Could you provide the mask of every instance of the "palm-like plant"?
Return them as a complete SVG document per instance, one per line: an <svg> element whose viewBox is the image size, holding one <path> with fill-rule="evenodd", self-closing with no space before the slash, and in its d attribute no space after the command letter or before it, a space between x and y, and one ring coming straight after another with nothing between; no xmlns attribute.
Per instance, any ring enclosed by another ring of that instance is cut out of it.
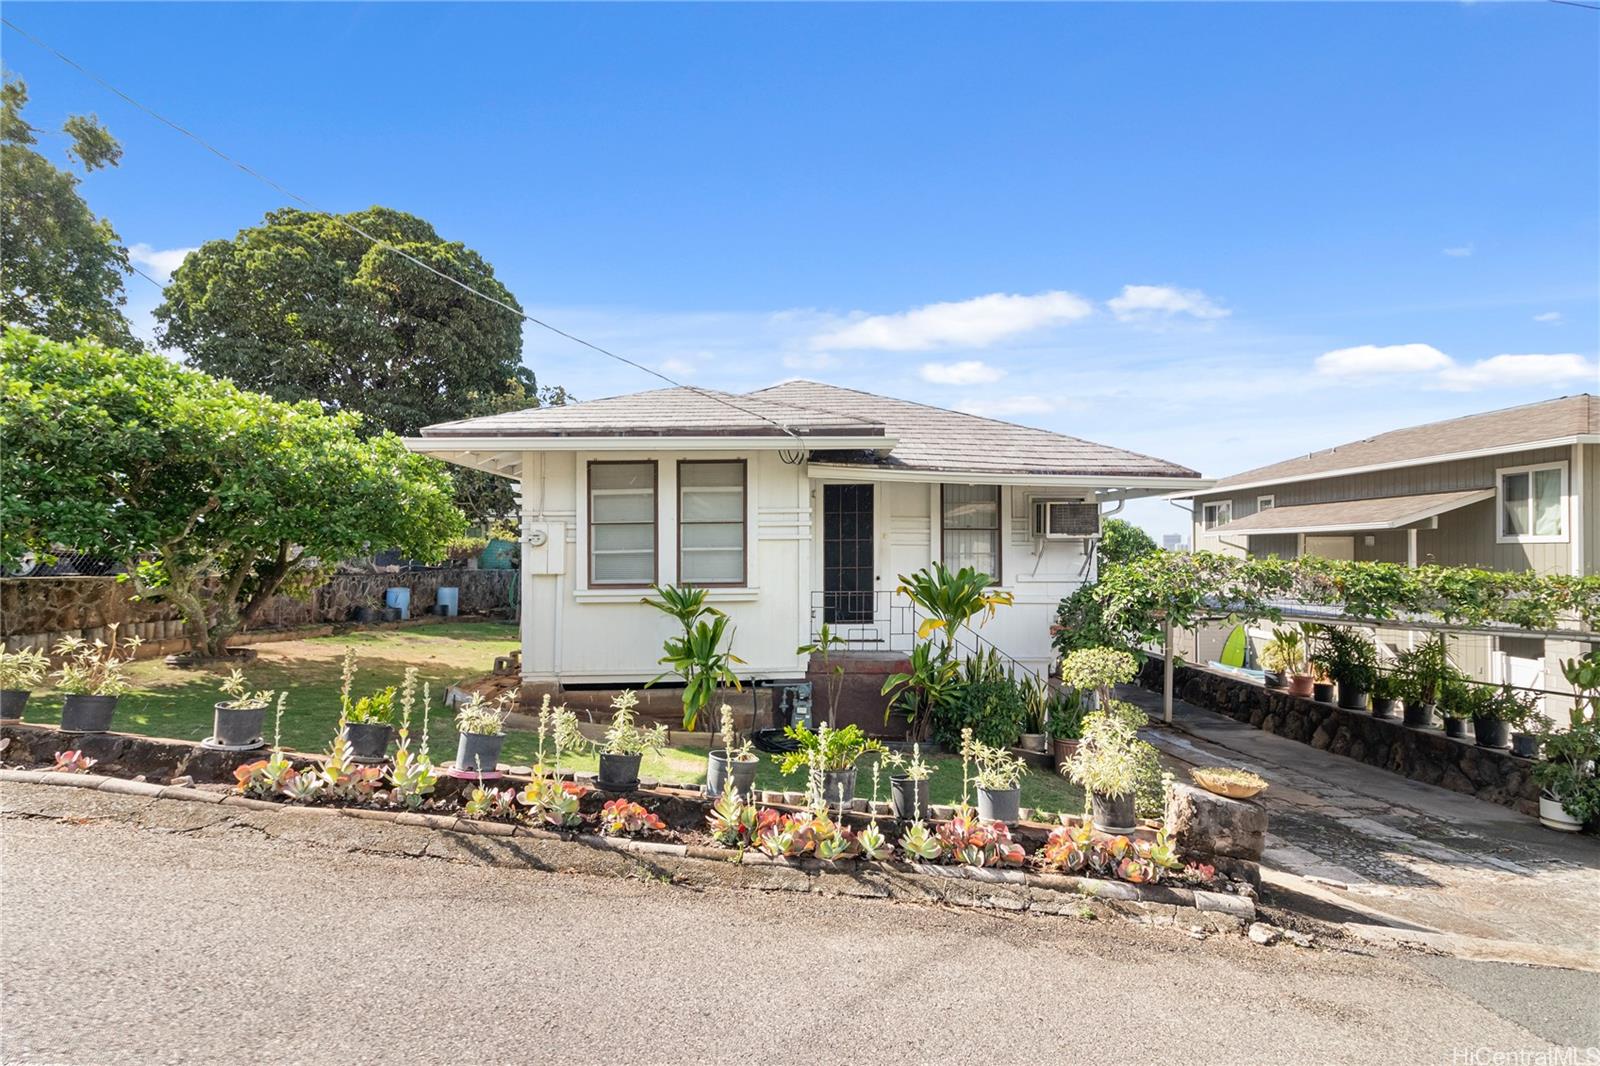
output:
<svg viewBox="0 0 1600 1066"><path fill-rule="evenodd" d="M980 625L992 618L997 607L1013 604L1012 593L990 588L991 577L970 567L964 567L953 573L941 563L935 562L911 575L899 575L898 593L906 596L926 617L918 629L917 638L925 640L936 632L943 630L947 650L953 645L956 630L981 613Z"/></svg>
<svg viewBox="0 0 1600 1066"><path fill-rule="evenodd" d="M886 724L897 707L907 715L909 736L924 739L928 734L932 719L932 710L951 697L962 683L959 662L928 642L915 646L910 656L910 671L892 674L886 680L881 690L882 695L890 697L885 713Z"/></svg>
<svg viewBox="0 0 1600 1066"><path fill-rule="evenodd" d="M689 586L665 585L658 584L651 587L658 599L644 598L640 602L653 607L677 619L685 632L690 631L701 618L707 616L723 616L723 612L706 604L708 590Z"/></svg>
<svg viewBox="0 0 1600 1066"><path fill-rule="evenodd" d="M685 686L682 697L684 730L694 730L700 712L714 697L718 686L729 685L742 692L742 683L731 670L731 665L744 665L744 661L723 646L726 639L731 643L728 618L719 611L712 618L699 620L680 637L669 638L664 644L665 654L658 661L670 669L651 681L651 685L673 672L682 678Z"/></svg>

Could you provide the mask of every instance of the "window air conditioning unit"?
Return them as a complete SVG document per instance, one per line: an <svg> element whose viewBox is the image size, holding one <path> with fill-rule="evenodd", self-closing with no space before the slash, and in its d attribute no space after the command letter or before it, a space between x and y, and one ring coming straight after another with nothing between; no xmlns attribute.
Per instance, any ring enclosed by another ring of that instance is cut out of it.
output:
<svg viewBox="0 0 1600 1066"><path fill-rule="evenodd" d="M1096 538L1100 535L1100 508L1098 503L1064 500L1034 500L1033 505L1033 535L1034 539L1055 540Z"/></svg>

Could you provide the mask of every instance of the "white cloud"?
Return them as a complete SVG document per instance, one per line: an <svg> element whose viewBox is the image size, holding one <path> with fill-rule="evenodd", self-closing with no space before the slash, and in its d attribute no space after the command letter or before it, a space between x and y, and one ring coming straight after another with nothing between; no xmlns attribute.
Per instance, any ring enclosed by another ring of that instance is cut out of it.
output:
<svg viewBox="0 0 1600 1066"><path fill-rule="evenodd" d="M1010 336L1079 320L1093 314L1090 302L1070 292L1053 291L1030 295L994 293L963 301L936 303L900 313L868 316L813 338L813 348L868 349L895 351L915 351L947 346L982 348Z"/></svg>
<svg viewBox="0 0 1600 1066"><path fill-rule="evenodd" d="M1315 364L1318 374L1341 377L1358 377L1370 375L1435 371L1454 367L1452 358L1430 345L1417 343L1393 345L1363 345L1330 351L1318 357Z"/></svg>
<svg viewBox="0 0 1600 1066"><path fill-rule="evenodd" d="M959 404L956 409L972 414L988 417L1002 418L1023 415L1043 415L1052 413L1057 409L1055 404L1039 396L1022 395L992 400Z"/></svg>
<svg viewBox="0 0 1600 1066"><path fill-rule="evenodd" d="M1550 324L1560 324L1563 320L1563 316L1561 312L1557 311L1550 311L1536 314L1532 317L1535 322Z"/></svg>
<svg viewBox="0 0 1600 1066"><path fill-rule="evenodd" d="M188 254L198 249L193 247L166 249L157 249L147 243L136 243L128 247L129 258L135 263L148 268L159 279L169 277L177 268Z"/></svg>
<svg viewBox="0 0 1600 1066"><path fill-rule="evenodd" d="M688 358L670 357L659 363L657 368L661 373L678 378L690 377L696 375L699 369L696 361Z"/></svg>
<svg viewBox="0 0 1600 1066"><path fill-rule="evenodd" d="M1121 322L1134 322L1173 318L1178 315L1186 315L1199 319L1216 319L1228 316L1232 312L1215 304L1206 294L1199 290L1149 285L1124 285L1120 295L1107 301L1107 306Z"/></svg>
<svg viewBox="0 0 1600 1066"><path fill-rule="evenodd" d="M1600 366L1576 354L1502 354L1464 366L1452 366L1440 374L1440 385L1447 389L1461 391L1491 387L1557 386L1577 382L1593 388L1600 379Z"/></svg>
<svg viewBox="0 0 1600 1066"><path fill-rule="evenodd" d="M814 372L836 368L840 363L838 357L826 352L807 352L805 353L792 353L783 356L781 360L783 366L789 369Z"/></svg>
<svg viewBox="0 0 1600 1066"><path fill-rule="evenodd" d="M1442 249L1442 254L1449 257L1462 258L1469 257L1474 254L1475 248L1472 243L1462 246L1450 247Z"/></svg>
<svg viewBox="0 0 1600 1066"><path fill-rule="evenodd" d="M963 386L993 383L1005 376L1006 371L979 360L968 360L949 363L927 363L920 367L919 374L922 379L935 384Z"/></svg>

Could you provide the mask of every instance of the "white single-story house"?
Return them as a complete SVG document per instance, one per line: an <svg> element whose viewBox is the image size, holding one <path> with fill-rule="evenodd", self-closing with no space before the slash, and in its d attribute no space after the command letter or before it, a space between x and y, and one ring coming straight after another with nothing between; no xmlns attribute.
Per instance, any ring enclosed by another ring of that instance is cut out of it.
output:
<svg viewBox="0 0 1600 1066"><path fill-rule="evenodd" d="M679 387L433 425L406 443L419 452L519 481L522 514L521 587L524 682L536 690L595 684L637 684L656 676L663 641L675 631L673 619L640 602L654 582L703 586L736 626L731 649L746 662L739 673L757 680L802 679L809 661L796 651L826 621L856 648L905 651L915 628L894 603L898 576L937 561L991 573L1016 601L981 630L982 638L1030 669L1047 671L1053 656L1048 629L1059 601L1092 576L1100 519L1131 498L1206 486L1195 471L1167 461L1042 430L811 381L793 381L742 395Z"/></svg>

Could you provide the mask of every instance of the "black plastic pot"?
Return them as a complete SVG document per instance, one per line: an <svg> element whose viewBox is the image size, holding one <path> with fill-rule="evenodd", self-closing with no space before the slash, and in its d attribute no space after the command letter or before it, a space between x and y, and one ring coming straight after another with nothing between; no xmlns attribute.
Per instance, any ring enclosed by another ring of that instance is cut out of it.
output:
<svg viewBox="0 0 1600 1066"><path fill-rule="evenodd" d="M1312 688L1312 697L1316 702L1327 703L1332 703L1334 699L1335 685L1331 682L1314 682Z"/></svg>
<svg viewBox="0 0 1600 1066"><path fill-rule="evenodd" d="M0 719L19 720L23 719L24 709L31 694L28 690L17 690L8 689L0 691Z"/></svg>
<svg viewBox="0 0 1600 1066"><path fill-rule="evenodd" d="M1465 739L1471 735L1472 723L1468 719L1446 716L1444 720L1444 730L1446 736L1455 739Z"/></svg>
<svg viewBox="0 0 1600 1066"><path fill-rule="evenodd" d="M372 623L377 621L380 616L380 612L378 608L367 606L361 606L353 609L352 616L353 621L360 623Z"/></svg>
<svg viewBox="0 0 1600 1066"><path fill-rule="evenodd" d="M1020 787L1000 790L978 787L978 813L980 818L987 821L1016 822L1020 817L1020 796L1021 792Z"/></svg>
<svg viewBox="0 0 1600 1066"><path fill-rule="evenodd" d="M118 696L70 694L64 697L60 730L65 733L96 733L108 731L112 723Z"/></svg>
<svg viewBox="0 0 1600 1066"><path fill-rule="evenodd" d="M1532 759L1538 758L1542 741L1539 735L1520 732L1513 732L1511 736L1511 750L1513 755L1523 758Z"/></svg>
<svg viewBox="0 0 1600 1066"><path fill-rule="evenodd" d="M1371 703L1372 714L1375 718L1392 719L1398 717L1396 709L1396 699L1389 697L1373 697Z"/></svg>
<svg viewBox="0 0 1600 1066"><path fill-rule="evenodd" d="M1432 728L1435 723L1435 708L1433 704L1414 703L1407 701L1405 705L1403 722L1407 726L1415 728Z"/></svg>
<svg viewBox="0 0 1600 1066"><path fill-rule="evenodd" d="M394 730L391 725L380 723L347 723L344 727L344 735L350 747L350 754L352 758L363 761L372 762L382 761L388 757L388 748L393 737Z"/></svg>
<svg viewBox="0 0 1600 1066"><path fill-rule="evenodd" d="M926 778L915 780L906 776L893 776L890 781L891 791L891 805L896 818L905 821L929 817L930 808L929 783Z"/></svg>
<svg viewBox="0 0 1600 1066"><path fill-rule="evenodd" d="M1137 827L1133 794L1117 797L1112 797L1097 793L1090 793L1093 827L1107 833L1125 834L1133 832Z"/></svg>
<svg viewBox="0 0 1600 1066"><path fill-rule="evenodd" d="M456 769L467 772L496 773L501 751L506 738L504 733L491 735L485 734L461 733L458 737L458 747L455 762Z"/></svg>
<svg viewBox="0 0 1600 1066"><path fill-rule="evenodd" d="M1510 723L1491 716L1476 716L1473 720L1474 732L1478 746L1486 748L1505 749L1510 748Z"/></svg>
<svg viewBox="0 0 1600 1066"><path fill-rule="evenodd" d="M708 752L706 795L712 798L720 797L726 788L729 775L729 762L726 749L715 749ZM755 779L759 763L758 759L732 761L732 782L735 793L738 797L747 799L753 794Z"/></svg>
<svg viewBox="0 0 1600 1066"><path fill-rule="evenodd" d="M598 786L605 791L630 791L638 786L642 753L628 754L620 754L600 753L599 760Z"/></svg>
<svg viewBox="0 0 1600 1066"><path fill-rule="evenodd" d="M1368 693L1362 689L1340 685L1339 692L1338 706L1343 709L1359 711L1365 710L1367 706Z"/></svg>
<svg viewBox="0 0 1600 1066"><path fill-rule="evenodd" d="M397 622L402 620L402 610L397 607L385 607L382 612L383 621L388 622Z"/></svg>
<svg viewBox="0 0 1600 1066"><path fill-rule="evenodd" d="M219 745L236 748L256 746L263 743L263 726L266 709L265 705L257 706L235 707L228 702L219 702L214 705L214 721L212 740Z"/></svg>
<svg viewBox="0 0 1600 1066"><path fill-rule="evenodd" d="M849 806L855 795L856 768L853 766L845 770L825 771L823 775L824 801L831 807L838 808Z"/></svg>
<svg viewBox="0 0 1600 1066"><path fill-rule="evenodd" d="M1263 681L1265 686L1274 689L1281 689L1287 687L1287 679L1283 674L1277 671L1266 670L1264 673Z"/></svg>

